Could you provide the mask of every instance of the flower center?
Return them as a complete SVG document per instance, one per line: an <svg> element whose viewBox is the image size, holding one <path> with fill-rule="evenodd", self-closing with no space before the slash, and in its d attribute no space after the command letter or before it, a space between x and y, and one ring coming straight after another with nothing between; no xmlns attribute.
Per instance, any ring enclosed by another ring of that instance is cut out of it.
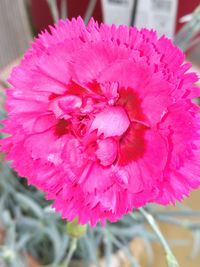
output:
<svg viewBox="0 0 200 267"><path fill-rule="evenodd" d="M79 142L85 157L91 160L98 161L101 165L106 166L113 164L126 165L129 161L136 160L142 156L145 150L145 131L149 128L147 120L142 111L140 100L131 88L120 88L117 95L113 88L115 98L111 101L103 96L102 92L96 90L94 96L84 91L84 94L73 95L71 92L63 96L56 96L52 98L52 102L49 109L54 113L58 120L55 130L55 134L59 137L65 134L73 135Z"/></svg>

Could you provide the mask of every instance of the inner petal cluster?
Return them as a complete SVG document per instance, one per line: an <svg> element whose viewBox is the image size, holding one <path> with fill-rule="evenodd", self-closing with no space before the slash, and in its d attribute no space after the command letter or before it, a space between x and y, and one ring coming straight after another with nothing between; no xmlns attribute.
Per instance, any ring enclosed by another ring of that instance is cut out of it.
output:
<svg viewBox="0 0 200 267"><path fill-rule="evenodd" d="M98 162L101 165L105 167L114 164L123 165L130 161L142 156L145 148L144 141L144 133L149 128L141 111L140 104L135 93L131 88L125 89L117 88L117 84L110 84L111 89L109 90L108 85L101 86L96 83L92 83L88 88L80 87L72 87L76 89L67 91L65 95L62 96L58 95L51 97L49 109L54 114L57 119L57 122L54 133L58 137L65 135L71 135L77 139L82 150L88 159ZM113 91L114 94L106 95L106 91Z"/></svg>

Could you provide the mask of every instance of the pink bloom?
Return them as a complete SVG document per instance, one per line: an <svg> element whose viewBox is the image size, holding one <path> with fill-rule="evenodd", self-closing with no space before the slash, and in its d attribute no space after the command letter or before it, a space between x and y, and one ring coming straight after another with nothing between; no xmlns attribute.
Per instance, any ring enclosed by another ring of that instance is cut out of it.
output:
<svg viewBox="0 0 200 267"><path fill-rule="evenodd" d="M19 175L27 177L29 183L46 192L47 198L55 200L53 206L68 220L78 217L80 223L88 223L95 225L99 220L103 223L105 219L115 221L126 213L149 202L159 203L165 205L183 199L193 189L200 185L200 158L199 154L200 144L200 119L197 106L190 100L199 95L199 90L192 84L198 80L196 74L187 72L191 64L184 64L184 54L165 37L158 38L155 32L146 29L138 30L133 27L100 25L91 20L87 28L81 19L69 21L60 20L57 26L49 28L52 33L44 32L35 41L19 66L13 69L10 81L12 88L8 89L6 107L9 116L4 122L4 132L10 136L2 140L2 150L7 152L7 159L12 161L12 165Z"/></svg>

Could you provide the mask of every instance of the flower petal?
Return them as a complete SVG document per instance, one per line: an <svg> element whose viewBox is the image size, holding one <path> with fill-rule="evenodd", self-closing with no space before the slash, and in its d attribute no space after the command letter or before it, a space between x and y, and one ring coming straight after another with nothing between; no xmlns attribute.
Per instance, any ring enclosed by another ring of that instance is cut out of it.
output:
<svg viewBox="0 0 200 267"><path fill-rule="evenodd" d="M117 156L117 143L114 139L110 138L106 138L105 140L101 140L98 144L98 148L96 152L96 154L98 158L100 161L101 165L106 166L107 166L113 163Z"/></svg>
<svg viewBox="0 0 200 267"><path fill-rule="evenodd" d="M122 107L109 107L98 113L92 123L90 131L96 130L97 129L99 135L103 134L106 139L106 137L117 136L121 136L128 128L130 124L129 118L128 117L125 111Z"/></svg>

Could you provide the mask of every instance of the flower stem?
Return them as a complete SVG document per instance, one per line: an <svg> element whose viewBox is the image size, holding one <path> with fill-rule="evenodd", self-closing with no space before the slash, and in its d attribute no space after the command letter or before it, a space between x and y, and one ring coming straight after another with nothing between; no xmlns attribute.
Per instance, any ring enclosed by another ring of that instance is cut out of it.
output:
<svg viewBox="0 0 200 267"><path fill-rule="evenodd" d="M65 264L66 264L66 267L68 267L70 262L77 247L77 238L73 238L72 237L71 242L67 256Z"/></svg>
<svg viewBox="0 0 200 267"><path fill-rule="evenodd" d="M138 209L145 218L155 232L158 238L163 246L164 250L165 250L167 263L168 267L178 267L179 265L176 259L176 258L170 248L166 240L160 230L158 225L155 220L153 216L144 209L142 208Z"/></svg>

